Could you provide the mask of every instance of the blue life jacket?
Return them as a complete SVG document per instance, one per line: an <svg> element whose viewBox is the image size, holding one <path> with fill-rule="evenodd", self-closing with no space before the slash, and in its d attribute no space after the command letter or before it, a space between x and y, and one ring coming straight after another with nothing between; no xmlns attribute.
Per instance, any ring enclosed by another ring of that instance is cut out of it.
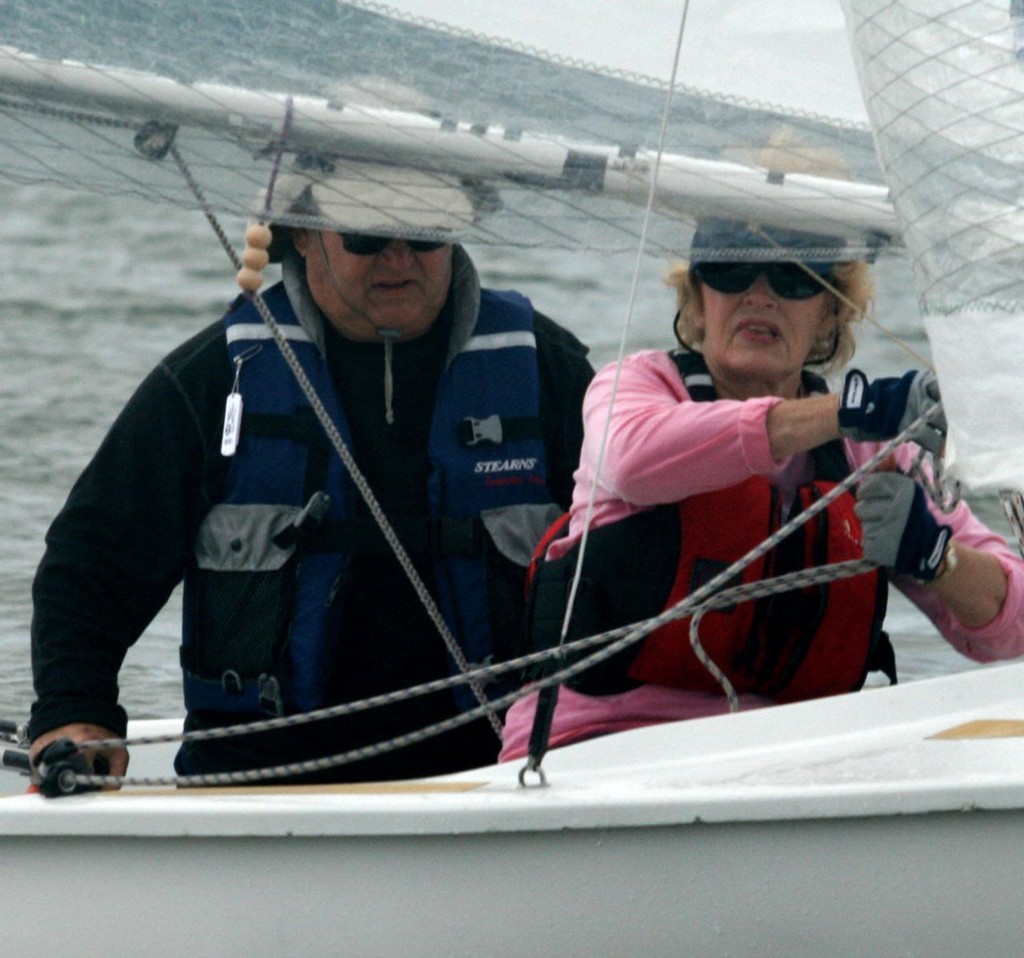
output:
<svg viewBox="0 0 1024 958"><path fill-rule="evenodd" d="M358 494L282 354L252 303L241 299L224 317L229 352L237 372L234 386L243 399L240 440L229 470L223 499L206 514L196 539L195 564L185 575L182 660L187 710L279 714L321 708L333 668L332 651L337 645L350 555L387 547L371 520L352 518L351 497ZM428 517L395 523L396 533L410 552L426 551L433 557L440 612L469 663L481 663L494 653L488 597L486 517L526 507L550 508L544 447L539 424L539 380L531 303L520 295L482 290L479 314L471 336L441 375L429 439ZM348 424L324 357L298 321L281 283L263 295L342 439L352 449ZM463 709L476 703L467 688L456 692Z"/></svg>

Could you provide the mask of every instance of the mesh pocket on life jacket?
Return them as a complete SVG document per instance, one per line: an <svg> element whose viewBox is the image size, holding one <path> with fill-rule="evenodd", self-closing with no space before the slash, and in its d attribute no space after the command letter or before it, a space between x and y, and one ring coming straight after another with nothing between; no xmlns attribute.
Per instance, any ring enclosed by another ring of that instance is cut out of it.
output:
<svg viewBox="0 0 1024 958"><path fill-rule="evenodd" d="M192 651L192 670L201 676L216 677L232 670L244 679L275 671L287 643L288 629L295 600L297 556L279 569L263 572L199 572L197 585L199 597L195 615L195 641Z"/></svg>

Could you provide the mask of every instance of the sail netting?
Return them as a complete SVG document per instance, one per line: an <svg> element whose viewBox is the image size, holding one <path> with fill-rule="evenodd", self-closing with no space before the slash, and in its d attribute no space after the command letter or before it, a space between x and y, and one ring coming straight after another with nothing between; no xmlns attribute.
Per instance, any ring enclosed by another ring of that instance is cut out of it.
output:
<svg viewBox="0 0 1024 958"><path fill-rule="evenodd" d="M697 216L717 215L844 237L851 259L899 247L898 230L860 102L837 3L798 0L785 19L731 0L696 3L683 33L676 86L669 93L686 3L675 0L509 4L501 0L398 0L390 4L328 0L33 0L0 2L0 179L20 183L52 183L103 194L136 194L164 203L242 217L262 212L280 223L353 226L293 208L295 173L339 192L335 209L392 202L373 222L379 232L406 235L444 232L468 243L614 251L637 249L643 234L652 255L685 255ZM398 196L418 204L424 175L465 191L470 206L410 216ZM825 97L807 98L825 69L851 82L833 84ZM656 168L658 186L650 218L644 214ZM264 190L280 181L281 192L262 210ZM734 93L727 82L741 77L746 84Z"/></svg>
<svg viewBox="0 0 1024 958"><path fill-rule="evenodd" d="M878 145L911 260L951 430L945 458L950 472L974 490L1024 490L1024 336L1024 90L1024 6L1010 0L977 0L955 3L943 0L844 0L857 66Z"/></svg>

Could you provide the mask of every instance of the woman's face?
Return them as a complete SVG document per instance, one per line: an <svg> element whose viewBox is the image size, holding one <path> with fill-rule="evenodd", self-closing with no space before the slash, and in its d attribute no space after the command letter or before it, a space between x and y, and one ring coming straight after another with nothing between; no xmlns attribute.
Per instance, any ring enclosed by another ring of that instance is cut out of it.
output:
<svg viewBox="0 0 1024 958"><path fill-rule="evenodd" d="M834 298L823 291L806 299L788 299L775 294L763 272L756 277L752 286L740 293L722 293L701 281L703 312L697 323L702 352L720 397L738 399L772 395L794 398L799 394L802 367L820 338L831 333L836 321Z"/></svg>

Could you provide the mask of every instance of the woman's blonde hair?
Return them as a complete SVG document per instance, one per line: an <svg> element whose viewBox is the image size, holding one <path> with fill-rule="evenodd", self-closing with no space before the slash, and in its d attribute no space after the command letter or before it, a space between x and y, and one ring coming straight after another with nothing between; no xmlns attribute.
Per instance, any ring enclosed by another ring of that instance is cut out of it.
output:
<svg viewBox="0 0 1024 958"><path fill-rule="evenodd" d="M836 262L832 269L825 294L832 300L835 316L835 323L832 334L817 343L803 364L820 366L823 373L843 366L853 357L856 346L853 324L865 314L874 296L874 283L868 264L864 261ZM694 275L689 263L674 265L667 278L668 285L676 289L677 315L674 324L675 335L681 345L699 351L702 337L698 321L703 314L704 307L700 281Z"/></svg>

